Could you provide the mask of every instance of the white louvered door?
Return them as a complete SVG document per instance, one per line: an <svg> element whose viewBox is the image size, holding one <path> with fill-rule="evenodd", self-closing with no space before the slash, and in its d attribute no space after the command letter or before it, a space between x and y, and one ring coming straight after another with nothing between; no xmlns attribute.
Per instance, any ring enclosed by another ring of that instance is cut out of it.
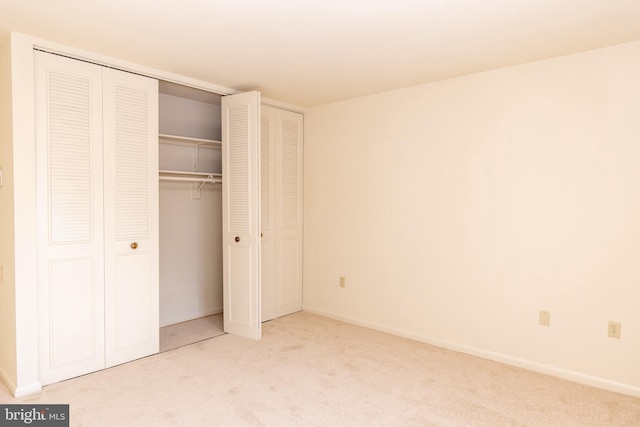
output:
<svg viewBox="0 0 640 427"><path fill-rule="evenodd" d="M105 278L107 286L105 294L106 310L106 367L112 366L159 352L159 290L158 167L158 84L157 80L109 69L103 69L104 114L103 118L105 181L104 185L105 217Z"/></svg>
<svg viewBox="0 0 640 427"><path fill-rule="evenodd" d="M302 167L303 115L264 105L261 111L261 154L262 158L261 181L261 222L263 237L261 242L262 278L262 298L263 321L302 310Z"/></svg>
<svg viewBox="0 0 640 427"><path fill-rule="evenodd" d="M36 131L38 230L38 260L40 371L41 381L46 384L80 375L157 352L158 348L157 135L157 81L42 52L35 52L36 80ZM130 247L134 241L138 246L135 251Z"/></svg>
<svg viewBox="0 0 640 427"><path fill-rule="evenodd" d="M277 109L275 115L276 135L275 163L276 167L276 268L276 316L281 316L302 310L302 180L303 154L302 150L303 132L303 114Z"/></svg>
<svg viewBox="0 0 640 427"><path fill-rule="evenodd" d="M276 168L274 163L275 159L275 138L276 134L275 117L275 111L273 107L261 106L261 133L260 144L261 168L260 172L261 182L260 200L261 212L261 292L262 322L276 318L276 277L275 260L276 250L275 229L276 209L275 200Z"/></svg>
<svg viewBox="0 0 640 427"><path fill-rule="evenodd" d="M38 261L40 372L42 384L47 384L104 368L104 246L102 212L103 208L102 191L103 182L101 117L102 113L102 75L99 67L36 51L35 59L36 131L37 144L36 155L37 174Z"/></svg>
<svg viewBox="0 0 640 427"><path fill-rule="evenodd" d="M257 91L222 97L222 140L223 208L223 280L224 328L226 332L254 339L261 339L260 236L260 170L259 129L260 95Z"/></svg>

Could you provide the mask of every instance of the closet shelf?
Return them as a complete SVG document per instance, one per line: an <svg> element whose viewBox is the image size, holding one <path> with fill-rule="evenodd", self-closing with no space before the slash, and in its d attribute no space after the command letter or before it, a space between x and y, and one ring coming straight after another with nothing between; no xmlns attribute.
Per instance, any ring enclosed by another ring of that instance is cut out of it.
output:
<svg viewBox="0 0 640 427"><path fill-rule="evenodd" d="M195 138L175 135L165 134L159 134L159 139L164 143L170 143L178 145L209 145L215 147L221 147L221 141L218 141L209 139Z"/></svg>

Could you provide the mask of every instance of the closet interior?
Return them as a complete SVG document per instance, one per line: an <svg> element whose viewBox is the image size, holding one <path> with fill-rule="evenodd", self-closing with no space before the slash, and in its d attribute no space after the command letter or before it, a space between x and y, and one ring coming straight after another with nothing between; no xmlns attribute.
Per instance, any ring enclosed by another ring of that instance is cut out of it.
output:
<svg viewBox="0 0 640 427"><path fill-rule="evenodd" d="M222 315L223 309L222 240L221 107L221 95L164 81L159 82L159 261L159 302L160 352L223 334Z"/></svg>

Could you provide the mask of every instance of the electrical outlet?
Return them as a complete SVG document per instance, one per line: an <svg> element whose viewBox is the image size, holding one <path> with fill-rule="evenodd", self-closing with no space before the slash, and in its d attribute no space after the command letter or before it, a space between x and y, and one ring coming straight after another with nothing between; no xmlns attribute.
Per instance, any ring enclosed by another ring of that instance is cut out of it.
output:
<svg viewBox="0 0 640 427"><path fill-rule="evenodd" d="M540 310L539 315L539 324L543 326L550 326L550 312L548 311Z"/></svg>
<svg viewBox="0 0 640 427"><path fill-rule="evenodd" d="M621 322L609 321L608 326L608 336L613 338L620 339L621 335Z"/></svg>
<svg viewBox="0 0 640 427"><path fill-rule="evenodd" d="M344 276L340 276L339 281L339 285L341 288L345 288L346 284L346 280Z"/></svg>

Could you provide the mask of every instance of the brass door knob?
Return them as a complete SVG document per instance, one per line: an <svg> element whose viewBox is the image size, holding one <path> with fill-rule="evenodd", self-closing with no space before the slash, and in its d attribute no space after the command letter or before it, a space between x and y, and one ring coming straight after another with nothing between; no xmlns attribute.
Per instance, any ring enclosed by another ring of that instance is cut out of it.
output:
<svg viewBox="0 0 640 427"><path fill-rule="evenodd" d="M131 248L135 250L136 249L138 248L138 244L136 242L132 242L134 243L131 243Z"/></svg>

